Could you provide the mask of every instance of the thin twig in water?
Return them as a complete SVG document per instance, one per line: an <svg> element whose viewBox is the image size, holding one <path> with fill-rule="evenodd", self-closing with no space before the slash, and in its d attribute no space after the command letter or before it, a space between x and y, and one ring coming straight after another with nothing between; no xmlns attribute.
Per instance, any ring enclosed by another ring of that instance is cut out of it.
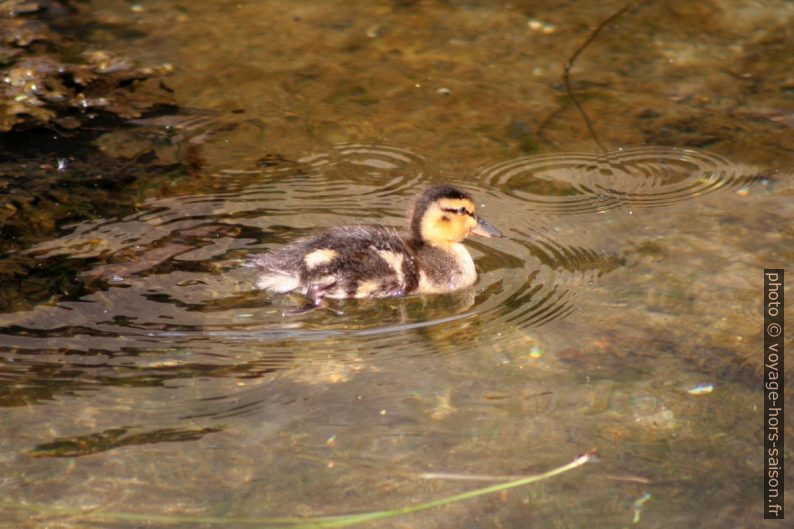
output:
<svg viewBox="0 0 794 529"><path fill-rule="evenodd" d="M628 475L624 476L612 475L605 475L604 478L607 479L618 481L632 482L636 483L649 484L653 482L649 479L641 476L632 476Z"/></svg>
<svg viewBox="0 0 794 529"><path fill-rule="evenodd" d="M598 147L602 152L606 150L600 141L588 116L578 100L575 96L571 85L570 76L570 72L576 60L579 56L596 38L601 31L608 25L630 10L638 7L648 0L640 0L628 3L622 8L605 19L595 28L587 38L574 52L569 58L564 67L563 78L567 95L573 103L582 117L586 125L591 136Z"/></svg>
<svg viewBox="0 0 794 529"><path fill-rule="evenodd" d="M439 479L450 480L473 481L483 481L502 482L516 480L520 479L525 476L511 475L492 475L466 474L439 472L435 472L431 473L422 473L418 476L422 479Z"/></svg>

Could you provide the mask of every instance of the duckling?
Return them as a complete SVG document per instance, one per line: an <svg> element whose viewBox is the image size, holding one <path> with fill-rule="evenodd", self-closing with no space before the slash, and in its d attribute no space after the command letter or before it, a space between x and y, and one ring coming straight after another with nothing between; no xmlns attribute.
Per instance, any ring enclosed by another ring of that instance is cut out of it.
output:
<svg viewBox="0 0 794 529"><path fill-rule="evenodd" d="M298 293L307 297L311 304L308 309L323 306L325 298L374 298L451 292L472 285L478 276L471 255L461 242L471 234L487 237L502 237L501 232L475 213L475 206L470 194L448 185L439 185L428 188L420 194L409 215L408 229L404 231L380 225L356 225L335 227L299 239L277 250L251 257L248 266L258 269L257 287L277 293Z"/></svg>

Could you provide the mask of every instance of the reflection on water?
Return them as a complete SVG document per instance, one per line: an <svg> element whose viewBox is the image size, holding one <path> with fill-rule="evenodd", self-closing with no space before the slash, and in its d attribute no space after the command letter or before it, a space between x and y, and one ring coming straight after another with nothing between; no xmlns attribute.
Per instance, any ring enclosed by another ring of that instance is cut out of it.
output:
<svg viewBox="0 0 794 529"><path fill-rule="evenodd" d="M555 104L552 74L574 34L561 28L587 25L604 7L530 9L557 31L536 35L522 7L449 3L359 3L352 11L338 3L214 3L135 5L110 0L97 3L113 17L134 17L152 32L146 53L173 54L186 65L173 84L191 107L244 106L249 116L201 148L207 165L156 189L142 185L136 213L78 223L12 256L40 263L36 274L22 279L0 316L1 493L12 500L105 510L249 517L330 514L401 506L468 489L467 482L422 480L425 472L498 476L534 473L596 447L602 462L550 483L393 522L425 527L630 526L638 511L647 525L714 526L758 519L757 376L761 269L790 262L794 188L790 173L733 162L757 158L749 147L725 157L709 150L648 146L597 153L547 153L528 156L510 143L541 120L526 102L526 89L546 107ZM359 222L401 226L413 198L426 184L445 181L471 191L485 217L504 232L505 239L467 242L481 275L474 287L448 295L332 302L332 310L284 316L303 300L254 291L254 270L241 266L248 255L273 249L315 228ZM682 146L712 133L705 122L667 116L648 124L663 106L620 93L645 130L618 143L642 144L660 137ZM701 90L659 71L648 77L683 101ZM546 131L573 150L582 137L559 120ZM0 521L34 528L39 520L13 509ZM610 124L594 98L585 100L597 119ZM657 40L661 55L682 48ZM316 43L322 55L306 57L307 42ZM675 16L701 20L676 5Z"/></svg>

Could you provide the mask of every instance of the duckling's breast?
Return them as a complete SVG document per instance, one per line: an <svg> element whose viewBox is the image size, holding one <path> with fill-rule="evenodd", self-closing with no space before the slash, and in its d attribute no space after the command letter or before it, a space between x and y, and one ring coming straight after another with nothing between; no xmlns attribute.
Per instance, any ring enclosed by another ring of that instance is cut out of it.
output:
<svg viewBox="0 0 794 529"><path fill-rule="evenodd" d="M477 275L473 259L464 245L459 243L453 243L444 247L424 247L418 253L417 258L419 262L420 275L416 293L442 293L449 292L470 286L476 281Z"/></svg>

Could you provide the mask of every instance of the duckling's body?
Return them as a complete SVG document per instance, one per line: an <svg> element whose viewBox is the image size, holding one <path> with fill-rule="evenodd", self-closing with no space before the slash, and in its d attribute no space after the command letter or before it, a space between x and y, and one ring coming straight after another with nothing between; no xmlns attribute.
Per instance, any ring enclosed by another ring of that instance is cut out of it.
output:
<svg viewBox="0 0 794 529"><path fill-rule="evenodd" d="M367 298L450 292L472 285L477 276L473 260L461 241L471 233L492 237L502 236L498 230L474 214L474 203L468 194L450 186L435 186L424 191L416 202L410 217L410 229L406 232L380 225L359 225L335 227L297 240L273 252L252 257L249 265L260 270L257 287L280 293L294 292L307 296L315 306L321 305L323 298Z"/></svg>

